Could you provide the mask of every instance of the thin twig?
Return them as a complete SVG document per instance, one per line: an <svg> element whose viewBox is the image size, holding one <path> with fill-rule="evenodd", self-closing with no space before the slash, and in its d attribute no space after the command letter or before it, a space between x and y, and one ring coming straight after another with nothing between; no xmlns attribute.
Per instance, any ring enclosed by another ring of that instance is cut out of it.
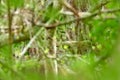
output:
<svg viewBox="0 0 120 80"><path fill-rule="evenodd" d="M42 31L43 29L44 28L40 29L32 39L31 39L27 45L20 54L20 60L22 58L28 49L32 44Z"/></svg>
<svg viewBox="0 0 120 80"><path fill-rule="evenodd" d="M67 8L75 14L73 15L77 15L75 16L79 17L78 12L77 10L64 0L62 0L63 5Z"/></svg>
<svg viewBox="0 0 120 80"><path fill-rule="evenodd" d="M105 1L107 2L103 2L98 5L91 10L90 12L94 12L94 11L98 10L109 3L111 1Z"/></svg>

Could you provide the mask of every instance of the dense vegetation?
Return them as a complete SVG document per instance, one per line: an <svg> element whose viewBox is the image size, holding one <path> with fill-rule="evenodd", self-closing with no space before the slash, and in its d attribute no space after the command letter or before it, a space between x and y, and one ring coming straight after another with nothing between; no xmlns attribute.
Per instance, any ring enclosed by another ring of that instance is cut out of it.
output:
<svg viewBox="0 0 120 80"><path fill-rule="evenodd" d="M0 0L0 80L120 80L120 71L119 67L120 65L119 60L120 54L119 56L120 43L119 39L120 27L120 0Z"/></svg>

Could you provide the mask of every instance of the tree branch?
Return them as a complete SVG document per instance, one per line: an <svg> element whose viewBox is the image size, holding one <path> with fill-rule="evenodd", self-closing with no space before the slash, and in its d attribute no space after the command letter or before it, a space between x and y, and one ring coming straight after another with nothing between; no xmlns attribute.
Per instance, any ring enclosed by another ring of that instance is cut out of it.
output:
<svg viewBox="0 0 120 80"><path fill-rule="evenodd" d="M89 19L93 18L98 15L106 13L112 13L119 12L120 11L120 7L119 9L113 9L100 11L93 13L88 13L90 14L83 17L79 17L72 20L71 20L64 22L58 22L53 24L49 24L41 23L38 25L36 26L42 26L46 28L52 28L63 25L70 24L79 20L80 21Z"/></svg>

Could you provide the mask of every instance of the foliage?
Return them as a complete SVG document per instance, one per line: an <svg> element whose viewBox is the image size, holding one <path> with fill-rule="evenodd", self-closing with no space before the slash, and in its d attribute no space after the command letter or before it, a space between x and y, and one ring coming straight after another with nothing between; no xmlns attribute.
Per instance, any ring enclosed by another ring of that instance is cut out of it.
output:
<svg viewBox="0 0 120 80"><path fill-rule="evenodd" d="M0 80L58 80L120 80L119 73L120 75L119 64L120 66L119 59L119 50L120 46L119 42L120 16L120 9L119 0L109 0L111 1L105 0L0 0Z"/></svg>

